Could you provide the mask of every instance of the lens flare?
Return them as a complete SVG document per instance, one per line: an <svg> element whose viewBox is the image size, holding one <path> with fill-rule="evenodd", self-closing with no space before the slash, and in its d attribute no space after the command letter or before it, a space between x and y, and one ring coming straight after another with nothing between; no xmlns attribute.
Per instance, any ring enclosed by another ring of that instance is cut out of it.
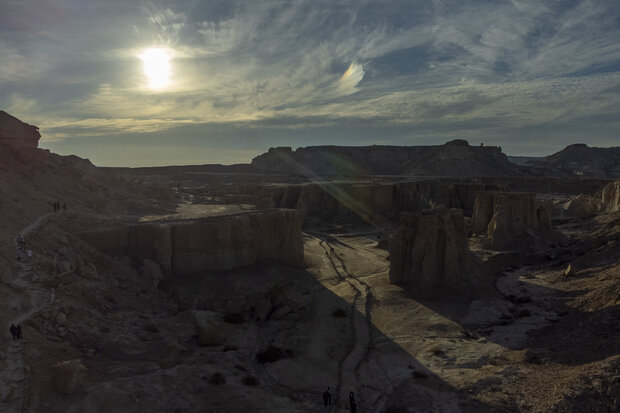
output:
<svg viewBox="0 0 620 413"><path fill-rule="evenodd" d="M170 62L171 58L167 51L165 49L155 48L150 48L143 51L138 57L142 60L144 72L148 80L148 84L151 89L162 89L168 86L170 82L171 68Z"/></svg>

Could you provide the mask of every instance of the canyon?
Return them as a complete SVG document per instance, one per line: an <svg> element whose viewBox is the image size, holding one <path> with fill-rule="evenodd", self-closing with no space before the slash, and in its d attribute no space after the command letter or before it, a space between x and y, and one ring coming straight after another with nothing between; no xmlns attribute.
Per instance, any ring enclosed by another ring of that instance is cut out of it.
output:
<svg viewBox="0 0 620 413"><path fill-rule="evenodd" d="M38 147L38 129L0 111L0 220L4 236L0 242L0 293L3 325L21 324L23 339L13 340L6 333L0 340L0 410L8 412L183 412L187 411L347 412L349 392L354 392L360 412L526 412L614 411L620 408L620 195L615 148L575 147L535 165L516 165L496 146L471 146L462 139L430 147L344 147L274 148L245 165L208 165L147 168L100 168L77 156L61 156ZM322 393L330 386L332 405L323 407ZM21 235L26 248L15 248L16 235ZM604 160L595 169L591 153Z"/></svg>

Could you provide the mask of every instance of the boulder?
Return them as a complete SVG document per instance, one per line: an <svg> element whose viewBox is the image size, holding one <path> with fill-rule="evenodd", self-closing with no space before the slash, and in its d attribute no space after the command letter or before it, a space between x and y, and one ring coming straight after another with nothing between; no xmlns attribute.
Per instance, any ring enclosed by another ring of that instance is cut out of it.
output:
<svg viewBox="0 0 620 413"><path fill-rule="evenodd" d="M157 288L159 284L163 279L163 276L160 265L155 262L149 259L143 259L142 265L140 269L140 273L146 278L151 280L151 284L153 288Z"/></svg>
<svg viewBox="0 0 620 413"><path fill-rule="evenodd" d="M568 215L580 218L581 219L587 219L592 217L599 213L602 208L602 203L600 199L579 194L578 196L570 201L567 206L566 211Z"/></svg>
<svg viewBox="0 0 620 413"><path fill-rule="evenodd" d="M168 343L166 348L164 356L159 360L159 364L161 368L165 369L169 369L175 367L180 361L182 354L187 351L187 348L175 341Z"/></svg>
<svg viewBox="0 0 620 413"><path fill-rule="evenodd" d="M401 215L401 224L391 240L390 247L390 282L416 289L423 289L450 286L456 286L463 281L463 277L468 270L470 262L467 233L465 227L463 213L459 210L430 210L416 213L405 213Z"/></svg>
<svg viewBox="0 0 620 413"><path fill-rule="evenodd" d="M63 326L66 324L67 320L65 313L61 312L59 312L56 316L56 324Z"/></svg>
<svg viewBox="0 0 620 413"><path fill-rule="evenodd" d="M55 363L53 380L55 389L64 394L73 394L78 388L83 381L85 377L87 369L82 363L80 359L76 359Z"/></svg>
<svg viewBox="0 0 620 413"><path fill-rule="evenodd" d="M284 305L284 306L279 307L272 312L270 316L270 319L275 320L279 320L281 319L288 314L291 313L292 309L288 305Z"/></svg>
<svg viewBox="0 0 620 413"><path fill-rule="evenodd" d="M268 295L270 299L273 308L288 306L293 311L297 311L305 305L302 297L296 289L295 284L289 281L290 282L284 282L274 287Z"/></svg>
<svg viewBox="0 0 620 413"><path fill-rule="evenodd" d="M262 321L267 320L273 308L271 300L268 297L263 298L257 303L255 311L255 316L257 321Z"/></svg>
<svg viewBox="0 0 620 413"><path fill-rule="evenodd" d="M203 311L193 310L192 312L194 319L198 336L198 341L200 345L207 346L216 346L225 344L227 339L228 331L226 324L217 313L210 311Z"/></svg>

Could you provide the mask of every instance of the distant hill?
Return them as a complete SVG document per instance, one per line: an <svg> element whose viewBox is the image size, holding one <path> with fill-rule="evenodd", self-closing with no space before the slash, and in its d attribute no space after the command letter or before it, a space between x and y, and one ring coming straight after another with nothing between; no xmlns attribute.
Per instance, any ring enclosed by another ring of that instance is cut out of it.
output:
<svg viewBox="0 0 620 413"><path fill-rule="evenodd" d="M585 144L573 144L554 154L546 157L540 164L557 176L569 175L600 179L616 179L620 178L620 147L602 148L590 147Z"/></svg>
<svg viewBox="0 0 620 413"><path fill-rule="evenodd" d="M511 163L499 147L491 146L470 146L466 140L453 140L443 145L431 147L423 156L409 163L404 170L404 174L408 176L457 176L461 177L478 176L513 176L524 175L523 171Z"/></svg>
<svg viewBox="0 0 620 413"><path fill-rule="evenodd" d="M487 146L471 146L465 140L454 140L443 145L429 146L382 146L378 145L357 147L335 146L317 146L301 148L294 151L288 147L270 148L268 152L253 159L251 164L261 170L283 173L294 173L307 176L316 175L340 175L349 176L374 175L435 176L517 176L526 174L526 171L509 162L499 147Z"/></svg>

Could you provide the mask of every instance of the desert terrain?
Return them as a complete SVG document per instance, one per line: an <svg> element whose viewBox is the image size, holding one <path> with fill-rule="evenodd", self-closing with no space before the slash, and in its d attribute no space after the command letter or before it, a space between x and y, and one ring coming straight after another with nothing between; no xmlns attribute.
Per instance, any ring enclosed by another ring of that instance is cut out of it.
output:
<svg viewBox="0 0 620 413"><path fill-rule="evenodd" d="M515 164L497 147L474 147L461 140L430 147L347 147L274 148L245 165L144 168L99 168L76 156L60 156L38 148L38 129L0 111L0 216L3 237L0 242L0 315L6 333L0 337L0 412L350 412L349 393L354 392L358 412L612 412L620 410L620 167L618 148L589 148L577 144L545 159ZM22 326L22 339L13 340L8 329L13 324ZM330 386L331 405L323 406L323 392ZM15 243L18 233L26 243L20 250Z"/></svg>

